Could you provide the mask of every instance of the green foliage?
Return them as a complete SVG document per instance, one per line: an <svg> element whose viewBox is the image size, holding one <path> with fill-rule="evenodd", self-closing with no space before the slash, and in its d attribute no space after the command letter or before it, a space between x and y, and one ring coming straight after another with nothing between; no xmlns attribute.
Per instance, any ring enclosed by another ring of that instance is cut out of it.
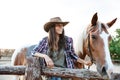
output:
<svg viewBox="0 0 120 80"><path fill-rule="evenodd" d="M110 43L110 47L109 47L112 59L117 60L115 59L120 60L120 29L116 29L117 36L116 34L115 38L114 36L111 42Z"/></svg>

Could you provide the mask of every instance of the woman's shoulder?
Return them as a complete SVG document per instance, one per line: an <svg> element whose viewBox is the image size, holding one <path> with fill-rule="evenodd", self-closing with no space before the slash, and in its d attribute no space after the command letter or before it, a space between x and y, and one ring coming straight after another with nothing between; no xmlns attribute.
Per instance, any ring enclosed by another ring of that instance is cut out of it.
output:
<svg viewBox="0 0 120 80"><path fill-rule="evenodd" d="M43 41L48 39L48 37L46 36L42 38L41 37L40 41Z"/></svg>
<svg viewBox="0 0 120 80"><path fill-rule="evenodd" d="M65 37L65 38L67 42L71 42L73 40L72 37L66 36Z"/></svg>
<svg viewBox="0 0 120 80"><path fill-rule="evenodd" d="M42 40L47 40L49 38L46 36L42 38L44 39Z"/></svg>
<svg viewBox="0 0 120 80"><path fill-rule="evenodd" d="M70 39L73 37L67 36L65 34L65 38Z"/></svg>
<svg viewBox="0 0 120 80"><path fill-rule="evenodd" d="M48 37L46 36L47 37L43 37L39 42L39 43L43 43L47 42Z"/></svg>

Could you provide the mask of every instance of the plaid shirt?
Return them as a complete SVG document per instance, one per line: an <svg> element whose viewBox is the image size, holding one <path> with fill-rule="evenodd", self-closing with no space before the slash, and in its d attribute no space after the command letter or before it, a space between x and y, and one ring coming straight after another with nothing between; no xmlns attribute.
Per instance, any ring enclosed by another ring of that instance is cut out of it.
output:
<svg viewBox="0 0 120 80"><path fill-rule="evenodd" d="M65 53L64 51L67 65L67 68L74 68L74 60L75 62L78 58L79 57L75 54L73 46L73 42L72 38L65 36L66 42ZM48 48L48 40L47 39L49 38L46 37L42 39L37 46L33 49L32 53L33 57L36 52L37 52L45 54L47 54Z"/></svg>

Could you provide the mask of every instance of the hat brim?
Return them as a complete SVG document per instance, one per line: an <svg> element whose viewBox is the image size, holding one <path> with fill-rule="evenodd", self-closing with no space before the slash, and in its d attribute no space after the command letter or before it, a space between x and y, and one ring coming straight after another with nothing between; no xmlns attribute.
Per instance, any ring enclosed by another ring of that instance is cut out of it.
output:
<svg viewBox="0 0 120 80"><path fill-rule="evenodd" d="M47 33L49 31L50 27L54 24L63 24L64 27L66 25L70 22L48 22L44 25L44 29Z"/></svg>

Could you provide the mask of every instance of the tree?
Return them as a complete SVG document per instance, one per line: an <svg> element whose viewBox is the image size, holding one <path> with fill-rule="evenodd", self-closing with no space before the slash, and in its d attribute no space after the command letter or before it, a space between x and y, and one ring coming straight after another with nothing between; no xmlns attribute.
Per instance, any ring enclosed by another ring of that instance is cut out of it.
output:
<svg viewBox="0 0 120 80"><path fill-rule="evenodd" d="M118 60L119 59L120 61L120 29L116 29L117 36L116 34L115 38L114 36L111 42L110 43L110 49L109 47L111 55L112 59L117 59Z"/></svg>

